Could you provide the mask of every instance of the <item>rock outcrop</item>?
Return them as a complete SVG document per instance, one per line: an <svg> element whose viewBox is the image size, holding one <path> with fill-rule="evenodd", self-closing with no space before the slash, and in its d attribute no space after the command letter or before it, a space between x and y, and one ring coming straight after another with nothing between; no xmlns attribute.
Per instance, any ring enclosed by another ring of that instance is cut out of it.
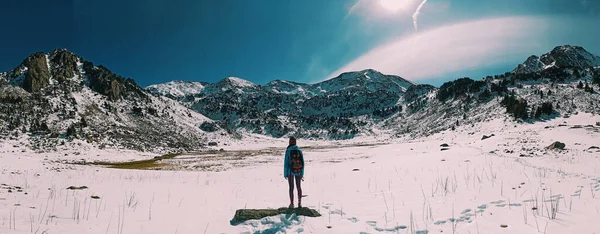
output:
<svg viewBox="0 0 600 234"><path fill-rule="evenodd" d="M304 207L300 208L294 208L264 209L241 209L237 210L233 218L230 222L231 225L236 225L244 222L250 220L259 220L266 217L274 216L282 214L294 214L299 216L314 217L319 217L322 215L318 211Z"/></svg>

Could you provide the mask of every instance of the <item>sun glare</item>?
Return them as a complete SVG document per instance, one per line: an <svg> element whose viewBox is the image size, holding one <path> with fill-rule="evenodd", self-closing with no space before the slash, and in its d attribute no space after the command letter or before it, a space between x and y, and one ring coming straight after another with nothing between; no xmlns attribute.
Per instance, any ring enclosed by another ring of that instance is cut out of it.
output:
<svg viewBox="0 0 600 234"><path fill-rule="evenodd" d="M408 3L410 1L406 0L379 0L381 6L385 9L393 13L394 13L405 7Z"/></svg>

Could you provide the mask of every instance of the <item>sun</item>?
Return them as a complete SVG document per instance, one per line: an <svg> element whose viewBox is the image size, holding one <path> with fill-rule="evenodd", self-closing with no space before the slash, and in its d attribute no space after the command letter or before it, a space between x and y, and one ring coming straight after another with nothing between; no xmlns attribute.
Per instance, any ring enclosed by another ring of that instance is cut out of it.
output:
<svg viewBox="0 0 600 234"><path fill-rule="evenodd" d="M380 5L385 9L393 13L394 13L404 8L408 5L409 1L407 0L379 0Z"/></svg>

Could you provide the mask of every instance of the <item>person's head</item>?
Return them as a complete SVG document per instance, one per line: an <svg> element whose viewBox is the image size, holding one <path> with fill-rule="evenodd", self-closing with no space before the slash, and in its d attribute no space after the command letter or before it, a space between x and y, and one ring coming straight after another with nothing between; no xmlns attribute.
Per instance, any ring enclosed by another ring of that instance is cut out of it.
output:
<svg viewBox="0 0 600 234"><path fill-rule="evenodd" d="M289 145L296 145L296 138L294 137L290 137L289 140Z"/></svg>

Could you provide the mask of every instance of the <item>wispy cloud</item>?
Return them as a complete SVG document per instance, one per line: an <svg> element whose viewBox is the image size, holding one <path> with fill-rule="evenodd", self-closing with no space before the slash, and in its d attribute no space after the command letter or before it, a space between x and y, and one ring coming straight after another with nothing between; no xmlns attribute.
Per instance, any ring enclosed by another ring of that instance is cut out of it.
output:
<svg viewBox="0 0 600 234"><path fill-rule="evenodd" d="M420 14L421 9L425 4L427 1L428 0L423 0L422 2L417 8L412 17L413 17L413 22L415 30L416 31L418 31L418 18Z"/></svg>
<svg viewBox="0 0 600 234"><path fill-rule="evenodd" d="M399 75L411 80L419 80L436 78L442 75L463 70L471 69L483 66L491 66L517 59L523 59L532 52L533 48L541 46L537 40L545 28L547 22L540 18L528 17L506 17L502 18L486 19L466 22L440 27L404 37L378 47L368 52L328 76L333 78L343 72L372 68L385 73Z"/></svg>

